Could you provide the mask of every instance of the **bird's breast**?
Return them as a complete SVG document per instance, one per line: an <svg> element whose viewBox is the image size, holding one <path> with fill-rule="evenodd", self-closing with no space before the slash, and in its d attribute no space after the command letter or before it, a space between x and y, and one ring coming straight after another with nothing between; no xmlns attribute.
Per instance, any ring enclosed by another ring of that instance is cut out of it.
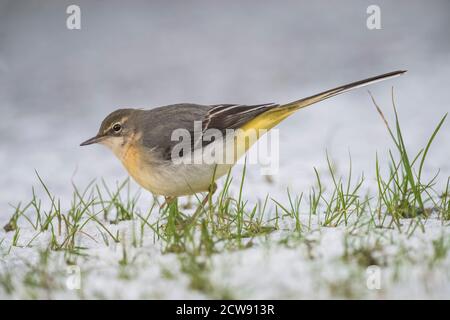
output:
<svg viewBox="0 0 450 320"><path fill-rule="evenodd" d="M142 154L143 150L137 146L132 143L127 149L127 150L122 157L121 161L125 167L132 178L136 180L142 187L147 188L148 182L148 175L151 168L145 165L144 159L144 155Z"/></svg>
<svg viewBox="0 0 450 320"><path fill-rule="evenodd" d="M132 178L141 186L156 195L173 196L179 196L191 194L199 192L207 191L214 175L217 174L217 178L227 172L227 170L217 170L221 172L216 172L214 165L191 165L167 163L162 163L151 159L152 155L145 153L149 151L133 144L129 146L122 156L121 161Z"/></svg>

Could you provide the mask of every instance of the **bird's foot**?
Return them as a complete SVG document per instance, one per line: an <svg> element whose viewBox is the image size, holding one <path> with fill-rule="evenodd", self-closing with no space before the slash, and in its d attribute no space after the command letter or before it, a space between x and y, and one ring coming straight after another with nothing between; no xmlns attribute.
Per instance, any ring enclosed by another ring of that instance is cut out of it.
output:
<svg viewBox="0 0 450 320"><path fill-rule="evenodd" d="M165 197L165 199L164 203L160 206L160 210L162 210L169 206L172 202L176 201L177 198L176 197L172 197L168 196L169 197Z"/></svg>

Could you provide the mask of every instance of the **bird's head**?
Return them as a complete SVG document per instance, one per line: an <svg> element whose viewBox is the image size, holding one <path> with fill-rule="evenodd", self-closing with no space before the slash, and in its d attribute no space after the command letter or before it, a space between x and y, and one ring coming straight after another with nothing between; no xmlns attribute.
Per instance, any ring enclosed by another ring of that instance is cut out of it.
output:
<svg viewBox="0 0 450 320"><path fill-rule="evenodd" d="M84 146L96 143L102 144L108 147L120 158L128 142L136 135L137 129L135 115L138 110L134 109L118 109L107 116L102 122L97 135L81 143L80 146Z"/></svg>

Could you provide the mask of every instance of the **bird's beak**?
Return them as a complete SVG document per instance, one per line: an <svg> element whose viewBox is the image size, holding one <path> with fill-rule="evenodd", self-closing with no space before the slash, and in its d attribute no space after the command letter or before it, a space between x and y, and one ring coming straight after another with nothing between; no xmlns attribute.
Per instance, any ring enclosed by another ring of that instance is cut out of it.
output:
<svg viewBox="0 0 450 320"><path fill-rule="evenodd" d="M84 146L100 142L102 140L106 137L105 136L101 136L97 135L97 136L91 138L81 143L80 146Z"/></svg>

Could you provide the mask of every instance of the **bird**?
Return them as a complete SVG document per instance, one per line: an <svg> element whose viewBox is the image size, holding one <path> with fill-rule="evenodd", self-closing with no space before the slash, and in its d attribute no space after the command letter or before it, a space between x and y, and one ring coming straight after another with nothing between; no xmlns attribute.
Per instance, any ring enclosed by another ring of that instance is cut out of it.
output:
<svg viewBox="0 0 450 320"><path fill-rule="evenodd" d="M80 144L82 146L98 143L108 147L121 162L133 179L143 188L155 195L165 197L165 204L169 204L179 197L204 192L208 193L202 204L217 190L216 180L228 173L233 166L261 136L298 110L348 91L404 74L407 70L398 70L347 84L298 100L285 104L268 103L255 105L227 104L204 105L191 103L181 103L158 107L147 110L132 108L119 109L109 114L102 122L96 135ZM223 155L227 155L227 161L217 161L223 159ZM205 155L212 155L207 162ZM182 141L183 133L187 138Z"/></svg>

